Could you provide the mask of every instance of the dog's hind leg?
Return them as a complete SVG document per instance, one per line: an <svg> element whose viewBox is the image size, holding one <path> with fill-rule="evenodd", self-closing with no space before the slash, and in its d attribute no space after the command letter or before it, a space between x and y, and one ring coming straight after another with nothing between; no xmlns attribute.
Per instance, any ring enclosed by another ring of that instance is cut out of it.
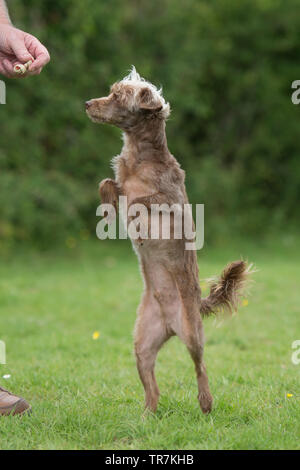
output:
<svg viewBox="0 0 300 470"><path fill-rule="evenodd" d="M204 337L202 320L199 311L199 288L198 283L193 281L193 277L188 277L185 272L176 276L176 281L182 302L181 323L179 330L175 332L185 344L195 365L198 387L198 400L203 413L207 413L211 412L213 399L210 392L207 374L203 358L204 344Z"/></svg>
<svg viewBox="0 0 300 470"><path fill-rule="evenodd" d="M145 295L139 308L135 331L135 351L139 375L145 390L145 408L155 412L157 407L159 396L159 391L154 372L155 362L158 352L164 343L169 339L170 335L167 331L160 312L160 305L150 293Z"/></svg>
<svg viewBox="0 0 300 470"><path fill-rule="evenodd" d="M199 402L202 412L206 414L210 412L212 408L213 399L210 392L207 374L205 365L203 359L203 345L204 341L203 339L202 330L198 331L197 335L195 330L192 334L188 334L184 337L184 341L194 362L197 379L198 387L198 398Z"/></svg>

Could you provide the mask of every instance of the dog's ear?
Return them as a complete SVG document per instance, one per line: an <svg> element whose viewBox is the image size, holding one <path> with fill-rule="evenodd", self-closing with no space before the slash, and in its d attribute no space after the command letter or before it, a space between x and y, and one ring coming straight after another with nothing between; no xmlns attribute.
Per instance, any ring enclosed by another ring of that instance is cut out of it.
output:
<svg viewBox="0 0 300 470"><path fill-rule="evenodd" d="M161 103L157 103L154 99L153 95L150 89L146 87L143 87L139 93L140 109L145 110L156 112L159 112L162 108L162 107Z"/></svg>

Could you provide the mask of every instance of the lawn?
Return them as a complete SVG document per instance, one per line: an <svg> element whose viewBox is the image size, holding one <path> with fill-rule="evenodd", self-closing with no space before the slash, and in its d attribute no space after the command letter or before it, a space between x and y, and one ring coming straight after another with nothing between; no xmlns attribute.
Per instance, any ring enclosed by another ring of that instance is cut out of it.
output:
<svg viewBox="0 0 300 470"><path fill-rule="evenodd" d="M253 243L232 242L214 247L207 245L199 253L200 278L220 273L225 263L242 255L255 262L258 269L251 292L236 316L220 321L212 318L205 320L206 344L205 356L214 402L213 412L208 416L202 415L196 398L197 392L193 365L184 346L174 337L159 354L157 365L157 375L161 396L157 414L141 419L143 408L143 391L136 372L132 337L136 308L140 298L142 285L136 259L128 242L96 242L67 240L65 248L41 254L33 250L21 251L2 258L0 269L0 302L1 320L0 339L5 341L7 349L7 365L0 365L0 385L25 396L32 403L33 413L29 417L0 419L0 449L295 449L300 448L300 367L291 363L292 342L300 337L299 298L300 270L300 247L294 238L287 237L277 243L259 241L258 246ZM99 339L92 339L95 331L100 333ZM8 373L11 377L3 380Z"/></svg>

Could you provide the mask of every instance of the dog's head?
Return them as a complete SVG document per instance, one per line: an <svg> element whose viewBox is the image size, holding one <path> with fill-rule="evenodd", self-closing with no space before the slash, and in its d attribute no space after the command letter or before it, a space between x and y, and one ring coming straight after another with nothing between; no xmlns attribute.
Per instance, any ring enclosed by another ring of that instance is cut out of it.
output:
<svg viewBox="0 0 300 470"><path fill-rule="evenodd" d="M162 95L161 89L159 90L152 84L141 78L133 66L130 74L120 81L116 83L111 87L110 94L106 97L92 99L86 102L86 112L93 122L107 123L112 124L126 131L131 129L143 120L156 118L165 120L168 116L170 112L170 106L165 101Z"/></svg>

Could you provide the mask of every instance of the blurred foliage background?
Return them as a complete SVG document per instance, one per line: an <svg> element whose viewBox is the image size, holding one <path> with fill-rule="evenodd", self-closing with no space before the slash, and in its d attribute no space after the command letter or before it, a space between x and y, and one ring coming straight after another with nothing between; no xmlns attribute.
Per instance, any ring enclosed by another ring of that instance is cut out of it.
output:
<svg viewBox="0 0 300 470"><path fill-rule="evenodd" d="M0 238L2 246L20 241L46 246L72 235L94 233L97 222L95 212L99 202L98 183L104 177L112 176L109 160L121 150L120 131L108 126L96 126L85 116L84 100L107 94L110 85L125 75L132 63L145 78L163 87L165 96L173 110L167 126L169 147L187 173L187 189L191 202L205 203L206 237L212 240L234 234L259 238L270 232L297 232L299 227L300 177L299 142L299 107L291 103L291 83L299 78L300 27L299 4L297 0L148 0L77 1L73 0L12 0L7 2L14 25L37 36L49 49L52 60L40 76L24 80L7 80L7 104L0 107Z"/></svg>

